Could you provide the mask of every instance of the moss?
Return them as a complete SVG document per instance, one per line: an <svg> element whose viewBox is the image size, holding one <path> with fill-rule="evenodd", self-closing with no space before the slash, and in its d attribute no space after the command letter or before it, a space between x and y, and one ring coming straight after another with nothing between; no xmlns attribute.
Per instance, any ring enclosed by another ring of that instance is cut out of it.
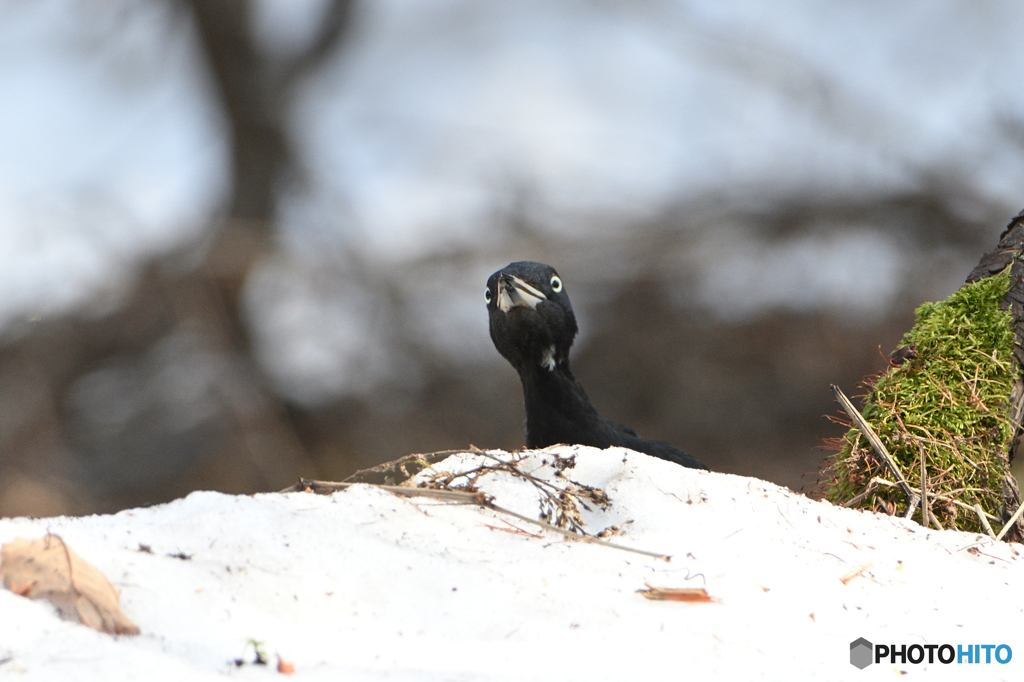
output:
<svg viewBox="0 0 1024 682"><path fill-rule="evenodd" d="M1013 352L1012 316L1000 307L1009 287L1008 269L997 275L965 285L944 301L919 306L914 327L902 340L903 346L915 346L917 356L871 381L862 413L881 438L912 487L920 489L920 456L925 456L929 496L938 493L973 507L975 503L997 518L1001 508L1001 485L1008 466L1005 454L1014 432L1010 411L1010 395L1018 368ZM865 490L873 476L893 480L858 430L850 429L843 438L840 451L829 459L824 489L825 497L836 504L846 503ZM978 515L941 498L930 507L944 527L970 531L983 531ZM852 506L904 515L909 501L899 488L882 487Z"/></svg>

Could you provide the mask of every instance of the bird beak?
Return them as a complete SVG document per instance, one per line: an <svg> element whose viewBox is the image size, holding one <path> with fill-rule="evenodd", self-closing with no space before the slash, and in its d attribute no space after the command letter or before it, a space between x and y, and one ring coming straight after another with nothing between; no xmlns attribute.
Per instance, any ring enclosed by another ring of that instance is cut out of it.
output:
<svg viewBox="0 0 1024 682"><path fill-rule="evenodd" d="M497 306L503 312L507 312L516 306L528 306L535 309L540 302L548 299L544 293L528 284L519 277L504 274L499 277Z"/></svg>

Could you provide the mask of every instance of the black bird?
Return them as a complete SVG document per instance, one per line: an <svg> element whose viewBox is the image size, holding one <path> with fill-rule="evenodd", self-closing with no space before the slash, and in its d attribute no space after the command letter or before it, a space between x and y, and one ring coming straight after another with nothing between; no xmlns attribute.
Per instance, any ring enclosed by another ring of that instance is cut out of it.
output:
<svg viewBox="0 0 1024 682"><path fill-rule="evenodd" d="M490 335L497 350L519 373L525 396L526 418L526 444L528 448L542 448L557 444L577 444L603 448L621 446L695 469L706 469L705 465L691 455L665 442L641 439L632 429L601 417L570 369L569 352L578 330L573 310L561 279L551 266L522 260L513 263L489 276L485 297L489 315Z"/></svg>

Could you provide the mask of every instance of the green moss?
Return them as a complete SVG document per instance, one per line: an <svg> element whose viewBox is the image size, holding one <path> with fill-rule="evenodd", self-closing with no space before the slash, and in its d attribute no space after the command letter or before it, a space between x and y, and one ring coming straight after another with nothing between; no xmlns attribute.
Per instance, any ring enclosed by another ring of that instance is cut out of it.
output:
<svg viewBox="0 0 1024 682"><path fill-rule="evenodd" d="M917 357L875 379L861 412L878 434L912 487L920 490L920 457L925 456L929 496L938 493L971 506L976 503L998 518L1001 507L1001 485L1008 466L1005 454L1014 431L1010 413L1010 395L1018 369L1013 352L1012 315L999 307L1009 287L1008 270L997 275L966 285L942 302L924 304L917 309L915 327L902 339L902 346L916 345ZM824 487L825 497L836 504L847 503L866 488L872 477L894 480L857 429L850 429L843 438L841 450L831 458ZM932 511L945 528L982 531L978 515L941 498L932 503ZM909 501L899 488L882 487L853 506L904 514Z"/></svg>

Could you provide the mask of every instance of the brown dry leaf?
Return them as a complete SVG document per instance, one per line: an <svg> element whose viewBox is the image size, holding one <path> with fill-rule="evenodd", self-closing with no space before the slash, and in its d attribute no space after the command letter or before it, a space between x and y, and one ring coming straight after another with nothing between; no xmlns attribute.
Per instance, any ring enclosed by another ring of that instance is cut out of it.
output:
<svg viewBox="0 0 1024 682"><path fill-rule="evenodd" d="M290 675L295 673L295 668L293 664L288 662L283 659L278 654L277 672L286 675Z"/></svg>
<svg viewBox="0 0 1024 682"><path fill-rule="evenodd" d="M57 535L48 535L42 539L30 540L19 538L0 547L0 575L6 588L17 594L34 599L46 599L56 606L62 619L81 623L110 634L138 634L139 630L120 609L118 603L119 593L99 571L84 561Z"/></svg>
<svg viewBox="0 0 1024 682"><path fill-rule="evenodd" d="M719 600L710 596L704 588L659 588L648 585L646 589L636 591L648 599L685 602L694 603L718 603Z"/></svg>

